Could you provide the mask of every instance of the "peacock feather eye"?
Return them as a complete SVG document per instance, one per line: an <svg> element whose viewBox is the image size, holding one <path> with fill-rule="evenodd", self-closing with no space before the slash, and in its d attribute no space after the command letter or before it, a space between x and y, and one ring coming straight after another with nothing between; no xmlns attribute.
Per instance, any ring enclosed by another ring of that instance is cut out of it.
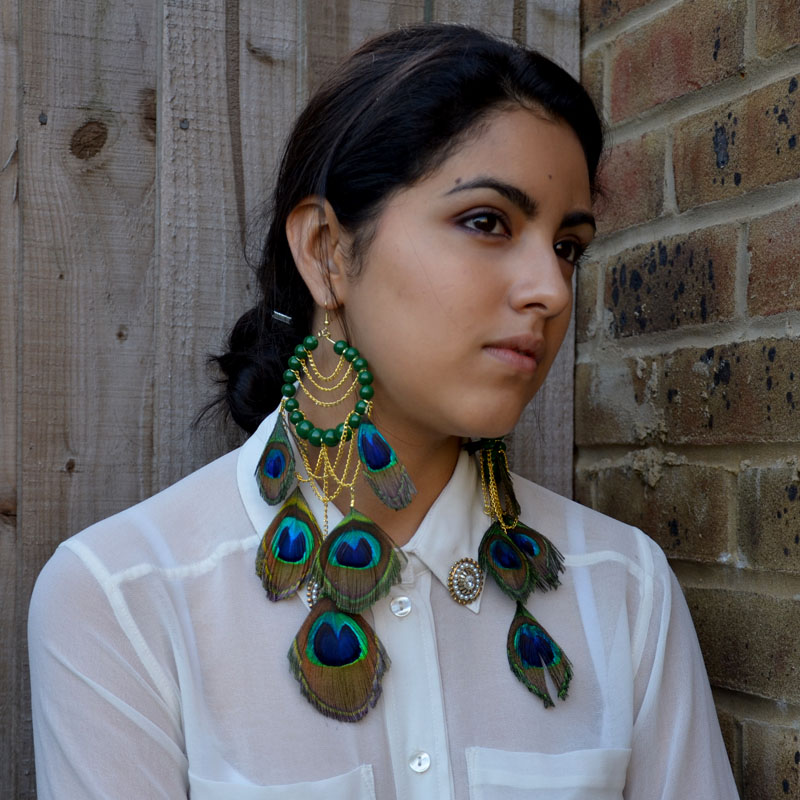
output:
<svg viewBox="0 0 800 800"><path fill-rule="evenodd" d="M308 575L314 558L321 542L321 532L299 489L297 487L286 501L265 532L256 557L256 573L260 578L269 598L274 601L280 600L295 592Z"/></svg>
<svg viewBox="0 0 800 800"><path fill-rule="evenodd" d="M283 415L279 411L275 425L257 465L255 473L260 494L268 504L273 505L283 502L294 479L294 456L283 419Z"/></svg>
<svg viewBox="0 0 800 800"><path fill-rule="evenodd" d="M319 712L336 720L351 722L358 721L375 705L381 694L381 679L391 664L382 644L370 626L362 617L341 612L330 598L324 596L313 608L296 635L288 654L291 672L300 683L302 693Z"/></svg>
<svg viewBox="0 0 800 800"><path fill-rule="evenodd" d="M365 478L377 497L388 507L398 510L406 507L416 493L416 489L405 467L399 462L393 449L380 432L368 419L363 418L358 426L357 447Z"/></svg>
<svg viewBox="0 0 800 800"><path fill-rule="evenodd" d="M546 537L522 523L518 523L508 531L508 537L529 562L533 587L545 591L556 588L560 584L559 573L564 571L563 556L559 551Z"/></svg>
<svg viewBox="0 0 800 800"><path fill-rule="evenodd" d="M494 522L484 535L479 548L479 565L490 573L503 592L514 599L524 601L528 596L532 587L531 571L528 559L506 533L498 522Z"/></svg>
<svg viewBox="0 0 800 800"><path fill-rule="evenodd" d="M388 593L391 586L399 580L402 563L402 555L378 525L352 508L350 513L334 528L322 544L318 558L313 566L312 578L320 583L322 593L331 597L340 608L347 612L358 613Z"/></svg>
<svg viewBox="0 0 800 800"><path fill-rule="evenodd" d="M528 689L542 700L545 707L554 705L547 688L545 677L545 670L549 675L557 690L558 698L565 699L572 676L572 668L571 663L557 643L519 601L516 613L508 633L507 648L509 663L512 670L517 677Z"/></svg>

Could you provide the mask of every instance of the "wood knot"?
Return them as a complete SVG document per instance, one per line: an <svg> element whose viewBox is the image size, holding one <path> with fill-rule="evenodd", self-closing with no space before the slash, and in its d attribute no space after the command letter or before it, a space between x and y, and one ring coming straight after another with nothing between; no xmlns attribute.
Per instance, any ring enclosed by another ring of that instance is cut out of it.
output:
<svg viewBox="0 0 800 800"><path fill-rule="evenodd" d="M70 148L71 153L76 157L83 160L91 158L97 154L102 148L106 142L108 137L108 129L105 123L98 120L90 120L75 131L72 137Z"/></svg>
<svg viewBox="0 0 800 800"><path fill-rule="evenodd" d="M157 95L155 89L149 88L141 90L139 96L139 108L141 116L141 124L143 133L146 139L151 142L156 142L157 108Z"/></svg>

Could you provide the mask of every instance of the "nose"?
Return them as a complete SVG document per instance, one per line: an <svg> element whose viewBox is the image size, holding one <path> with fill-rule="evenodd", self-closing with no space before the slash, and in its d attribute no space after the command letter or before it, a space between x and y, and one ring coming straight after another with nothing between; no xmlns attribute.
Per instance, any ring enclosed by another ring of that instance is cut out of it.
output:
<svg viewBox="0 0 800 800"><path fill-rule="evenodd" d="M573 295L572 276L573 270L570 265L557 257L552 242L540 239L519 251L516 261L513 280L510 289L509 300L513 308L518 311L535 311L547 318L555 316L571 307Z"/></svg>

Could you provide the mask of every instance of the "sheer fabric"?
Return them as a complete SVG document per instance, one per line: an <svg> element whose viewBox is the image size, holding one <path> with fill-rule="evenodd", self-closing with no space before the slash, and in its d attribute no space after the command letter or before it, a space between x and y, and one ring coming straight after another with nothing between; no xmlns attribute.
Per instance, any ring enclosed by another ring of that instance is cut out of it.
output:
<svg viewBox="0 0 800 800"><path fill-rule="evenodd" d="M643 533L515 477L523 520L550 538L564 554L567 568L558 591L532 595L527 606L572 659L575 673L567 699L548 710L510 673L505 639L515 606L489 579L480 598L468 606L456 605L445 588L450 567L459 558L475 556L487 524L477 471L471 458L463 453L451 479L404 550L409 558L400 583L366 614L392 659L378 704L360 723L339 723L322 716L301 696L285 654L308 611L301 596L269 603L253 568L260 537L276 511L260 499L252 473L274 422L274 413L240 450L223 457L152 498L63 542L41 574L30 606L29 636L39 799L135 797L205 800L272 800L276 798L412 800L416 798L638 800L737 797L694 630L685 601L660 549ZM408 597L412 611L402 618L391 613L392 598ZM311 509L321 518L320 503L306 492ZM341 517L331 506L331 527Z"/></svg>

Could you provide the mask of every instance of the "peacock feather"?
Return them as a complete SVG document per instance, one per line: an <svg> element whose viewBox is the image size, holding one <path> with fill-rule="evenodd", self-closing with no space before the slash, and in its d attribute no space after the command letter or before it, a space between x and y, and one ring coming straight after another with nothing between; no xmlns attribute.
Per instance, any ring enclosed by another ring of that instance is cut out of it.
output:
<svg viewBox="0 0 800 800"><path fill-rule="evenodd" d="M264 534L256 559L256 572L260 578L270 600L278 601L292 594L307 577L321 541L321 532L299 489L297 487L282 507Z"/></svg>
<svg viewBox="0 0 800 800"><path fill-rule="evenodd" d="M531 568L532 587L546 591L557 587L560 583L559 573L564 571L563 557L559 550L546 537L522 523L518 524L506 532L508 537L527 558Z"/></svg>
<svg viewBox="0 0 800 800"><path fill-rule="evenodd" d="M545 677L546 670L555 685L559 699L565 700L572 675L572 667L570 661L559 646L531 614L518 601L516 613L508 633L507 648L509 662L511 669L520 681L533 693L543 701L545 708L554 705L547 688Z"/></svg>
<svg viewBox="0 0 800 800"><path fill-rule="evenodd" d="M379 526L352 508L349 514L335 527L324 541L312 569L312 577L320 583L322 594L330 596L339 608L357 614L388 593L390 588L399 578L402 565L402 556Z"/></svg>
<svg viewBox="0 0 800 800"><path fill-rule="evenodd" d="M279 412L277 416L277 420L258 463L255 473L262 498L270 505L276 505L285 499L294 478L294 457L283 419L283 414Z"/></svg>
<svg viewBox="0 0 800 800"><path fill-rule="evenodd" d="M406 507L416 493L416 489L405 467L399 462L393 449L374 425L364 419L358 427L357 445L364 476L377 497L388 507L398 510Z"/></svg>
<svg viewBox="0 0 800 800"><path fill-rule="evenodd" d="M499 522L495 521L486 532L480 544L478 561L482 569L487 570L493 577L502 591L515 600L525 602L533 586L533 581L530 563L527 557L505 532Z"/></svg>
<svg viewBox="0 0 800 800"><path fill-rule="evenodd" d="M319 712L336 720L354 722L362 718L376 703L381 693L381 678L391 663L376 634L361 616L352 616L339 610L330 598L324 597L316 604L298 632L288 653L291 671L300 684L302 693Z"/></svg>

